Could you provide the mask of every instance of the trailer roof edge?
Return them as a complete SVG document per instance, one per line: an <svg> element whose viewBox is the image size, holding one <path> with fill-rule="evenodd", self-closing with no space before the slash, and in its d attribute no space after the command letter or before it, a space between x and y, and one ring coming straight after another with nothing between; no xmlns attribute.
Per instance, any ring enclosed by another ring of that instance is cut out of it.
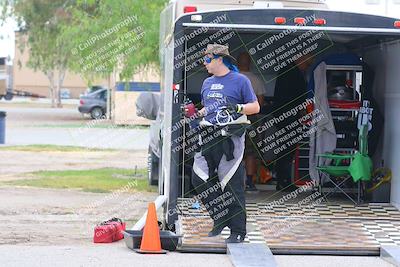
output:
<svg viewBox="0 0 400 267"><path fill-rule="evenodd" d="M226 24L204 23L183 23L182 26L185 27L190 27L197 28L201 27L214 28L224 28L247 29L256 29L261 30L265 29L272 30L290 30L305 31L314 30L336 32L347 32L351 33L355 32L362 33L377 33L388 34L386 33L395 34L400 34L400 29L375 28L369 28L347 27L338 27L304 26L278 25L266 25L244 24Z"/></svg>

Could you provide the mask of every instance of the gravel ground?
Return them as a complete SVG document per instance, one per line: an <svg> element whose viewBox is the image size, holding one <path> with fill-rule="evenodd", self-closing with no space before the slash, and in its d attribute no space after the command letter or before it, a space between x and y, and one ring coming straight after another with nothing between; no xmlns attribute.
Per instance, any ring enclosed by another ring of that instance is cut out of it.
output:
<svg viewBox="0 0 400 267"><path fill-rule="evenodd" d="M0 237L0 245L10 244L39 245L92 245L93 227L101 221L114 217L122 218L128 222L128 228L132 227L135 221L141 217L146 209L148 204L156 198L156 193L143 192L114 194L88 193L75 190L46 189L22 187L11 187L5 186L0 188L0 223L8 231L3 231Z"/></svg>

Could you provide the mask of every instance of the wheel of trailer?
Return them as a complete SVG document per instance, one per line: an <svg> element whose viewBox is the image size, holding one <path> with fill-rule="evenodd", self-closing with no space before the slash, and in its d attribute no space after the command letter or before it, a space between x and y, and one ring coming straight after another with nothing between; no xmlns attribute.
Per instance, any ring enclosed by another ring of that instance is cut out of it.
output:
<svg viewBox="0 0 400 267"><path fill-rule="evenodd" d="M95 107L91 110L90 114L93 120L94 119L100 119L104 114L103 110L99 107Z"/></svg>
<svg viewBox="0 0 400 267"><path fill-rule="evenodd" d="M4 97L4 99L8 101L12 100L13 96L13 94L9 92L8 91Z"/></svg>
<svg viewBox="0 0 400 267"><path fill-rule="evenodd" d="M159 162L157 156L154 154L151 148L152 147L149 147L148 152L148 181L149 185L156 185L158 184L158 180Z"/></svg>

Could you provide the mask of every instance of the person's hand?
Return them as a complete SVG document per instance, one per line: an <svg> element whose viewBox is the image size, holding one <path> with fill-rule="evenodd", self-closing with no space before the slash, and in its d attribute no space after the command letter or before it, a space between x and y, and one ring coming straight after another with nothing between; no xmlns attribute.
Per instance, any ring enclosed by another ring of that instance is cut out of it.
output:
<svg viewBox="0 0 400 267"><path fill-rule="evenodd" d="M227 112L232 115L233 114L240 113L243 109L243 105L238 104L234 104L228 103L227 105L221 108L221 109L226 111Z"/></svg>
<svg viewBox="0 0 400 267"><path fill-rule="evenodd" d="M197 112L197 116L200 117L204 117L206 114L206 110L204 106L202 109Z"/></svg>

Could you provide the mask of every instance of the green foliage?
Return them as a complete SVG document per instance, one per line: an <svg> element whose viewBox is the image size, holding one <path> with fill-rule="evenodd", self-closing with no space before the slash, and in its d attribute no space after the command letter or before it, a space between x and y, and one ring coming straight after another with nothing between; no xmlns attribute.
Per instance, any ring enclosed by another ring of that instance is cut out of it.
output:
<svg viewBox="0 0 400 267"><path fill-rule="evenodd" d="M61 106L60 92L63 82L68 64L68 60L70 57L70 51L65 48L66 44L66 40L61 38L63 26L69 23L70 19L70 15L66 10L75 3L73 1L57 0L7 0L1 2L2 16L3 20L9 17L13 17L17 22L19 27L19 38L17 38L18 46L20 50L29 49L29 59L26 65L32 69L41 71L49 78L49 89L53 107L57 106Z"/></svg>
<svg viewBox="0 0 400 267"><path fill-rule="evenodd" d="M67 68L91 80L95 77L107 77L116 70L120 75L120 79L129 80L135 72L151 67L159 67L158 47L160 15L168 0L26 0L2 0L0 4L1 18L13 17L17 20L22 33L28 33L26 42L29 46L30 52L29 66L47 73L51 70ZM120 24L130 18L134 18L128 23ZM89 41L94 37L98 37L94 43Z"/></svg>
<svg viewBox="0 0 400 267"><path fill-rule="evenodd" d="M3 18L7 17L14 17L18 24L20 30L19 34L23 35L20 41L19 48L22 50L28 46L30 55L28 65L35 70L40 70L47 74L50 71L66 67L68 58L69 51L65 51L63 48L64 45L59 38L63 25L68 23L69 16L66 12L67 4L71 1L59 0L16 0L12 1L5 1L3 4Z"/></svg>
<svg viewBox="0 0 400 267"><path fill-rule="evenodd" d="M118 71L121 79L129 80L134 73L152 66L159 66L158 47L160 17L160 13L167 1L165 0L155 0L151 1L139 0L79 0L68 11L72 16L71 23L63 27L63 39L70 40L68 49L73 51L69 66L70 69L82 74L89 79L94 76L101 76L106 77L114 71ZM95 43L90 41L96 39Z"/></svg>

